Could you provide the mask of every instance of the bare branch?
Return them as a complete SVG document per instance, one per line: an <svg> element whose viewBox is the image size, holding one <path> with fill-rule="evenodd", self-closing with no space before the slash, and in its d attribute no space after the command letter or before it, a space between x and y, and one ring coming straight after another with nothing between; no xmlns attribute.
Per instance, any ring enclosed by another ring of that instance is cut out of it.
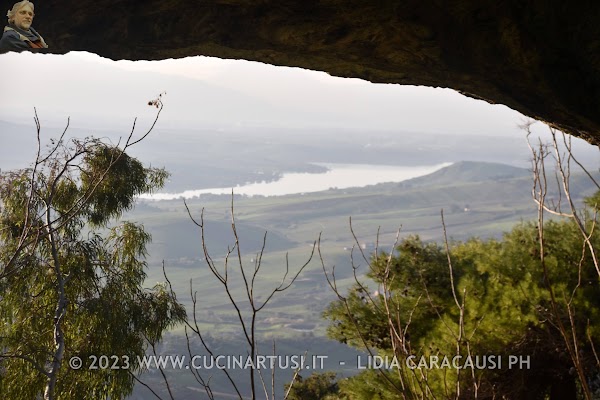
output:
<svg viewBox="0 0 600 400"><path fill-rule="evenodd" d="M130 375L135 381L143 386L149 390L156 398L160 400L165 400L160 396L148 385L137 377L134 373L129 370L127 370Z"/></svg>

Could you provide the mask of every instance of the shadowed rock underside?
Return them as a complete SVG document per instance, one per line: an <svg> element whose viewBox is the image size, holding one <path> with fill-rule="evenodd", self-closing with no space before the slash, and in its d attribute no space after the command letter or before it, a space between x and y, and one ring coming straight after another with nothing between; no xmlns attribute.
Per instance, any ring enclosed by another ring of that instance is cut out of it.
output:
<svg viewBox="0 0 600 400"><path fill-rule="evenodd" d="M446 1L406 0L387 1L365 0L150 0L142 2L130 0L63 0L58 8L54 2L37 2L35 24L55 53L65 53L72 50L92 52L113 59L152 60L200 55L251 60L277 65L292 66L324 71L336 76L362 78L372 82L452 88L466 95L507 106L599 145L600 135L600 4L597 0L570 2L554 0L450 0Z"/></svg>

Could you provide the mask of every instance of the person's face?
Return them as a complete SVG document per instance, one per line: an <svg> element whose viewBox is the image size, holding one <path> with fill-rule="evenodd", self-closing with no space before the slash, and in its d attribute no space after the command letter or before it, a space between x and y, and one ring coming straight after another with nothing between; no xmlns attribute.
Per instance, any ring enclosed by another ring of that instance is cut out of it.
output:
<svg viewBox="0 0 600 400"><path fill-rule="evenodd" d="M16 13L14 20L14 25L19 28L26 30L30 29L34 16L34 12L30 5L25 5L19 9Z"/></svg>

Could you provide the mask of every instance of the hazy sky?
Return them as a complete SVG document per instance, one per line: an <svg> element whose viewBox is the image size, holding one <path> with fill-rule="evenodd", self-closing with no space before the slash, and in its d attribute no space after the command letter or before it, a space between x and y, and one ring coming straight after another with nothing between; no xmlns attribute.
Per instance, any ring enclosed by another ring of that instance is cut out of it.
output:
<svg viewBox="0 0 600 400"><path fill-rule="evenodd" d="M448 89L370 83L365 81L332 77L326 73L239 60L225 60L203 57L158 61L111 61L89 53L77 52L61 56L25 53L0 55L0 119L12 122L31 121L34 105L44 123L60 124L71 115L72 126L121 129L130 125L134 117L149 121L155 112L146 102L166 90L164 113L160 121L160 127L179 127L191 129L204 126L228 128L250 126L294 127L299 128L320 126L351 129L379 129L404 131L498 135L521 135L516 126L523 116L506 107L468 98Z"/></svg>

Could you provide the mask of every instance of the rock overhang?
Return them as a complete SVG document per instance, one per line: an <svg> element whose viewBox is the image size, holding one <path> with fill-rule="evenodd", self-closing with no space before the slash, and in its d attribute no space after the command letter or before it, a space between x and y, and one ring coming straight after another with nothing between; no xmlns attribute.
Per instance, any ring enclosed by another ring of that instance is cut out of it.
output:
<svg viewBox="0 0 600 400"><path fill-rule="evenodd" d="M600 4L594 1L570 2L551 0L537 2L474 0L425 1L349 0L171 0L138 2L130 0L63 0L58 8L54 2L38 2L35 25L50 45L52 52L87 51L112 59L155 60L199 55L250 60L323 71L335 76L361 78L372 82L452 88L468 96L506 105L530 117L544 121L559 129L583 138L596 145L600 144Z"/></svg>

